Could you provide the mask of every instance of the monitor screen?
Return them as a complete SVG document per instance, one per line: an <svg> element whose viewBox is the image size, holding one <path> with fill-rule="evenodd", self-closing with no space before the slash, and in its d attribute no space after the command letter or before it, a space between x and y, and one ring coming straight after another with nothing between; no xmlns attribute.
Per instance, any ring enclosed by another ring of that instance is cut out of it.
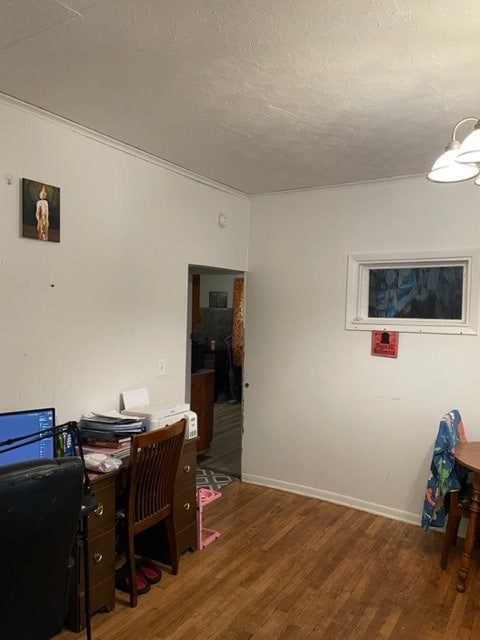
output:
<svg viewBox="0 0 480 640"><path fill-rule="evenodd" d="M55 408L44 408L4 413L0 413L0 443L8 440L33 434L37 434L55 427ZM44 438L31 443L30 439L20 440L17 444L28 443L6 452L11 445L0 445L0 465L41 458L53 458L55 447L53 435L48 435Z"/></svg>

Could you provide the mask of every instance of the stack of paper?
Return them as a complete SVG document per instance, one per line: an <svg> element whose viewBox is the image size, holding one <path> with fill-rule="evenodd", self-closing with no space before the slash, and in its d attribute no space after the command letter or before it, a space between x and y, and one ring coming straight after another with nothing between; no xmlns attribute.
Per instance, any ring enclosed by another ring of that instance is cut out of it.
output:
<svg viewBox="0 0 480 640"><path fill-rule="evenodd" d="M136 416L125 416L114 410L105 413L93 412L84 415L81 419L79 425L83 437L97 439L115 439L119 436L124 436L136 433L140 433L145 430L143 418Z"/></svg>
<svg viewBox="0 0 480 640"><path fill-rule="evenodd" d="M106 455L115 457L120 459L126 457L130 454L130 442L117 448L105 446L89 444L82 444L83 453L101 453Z"/></svg>

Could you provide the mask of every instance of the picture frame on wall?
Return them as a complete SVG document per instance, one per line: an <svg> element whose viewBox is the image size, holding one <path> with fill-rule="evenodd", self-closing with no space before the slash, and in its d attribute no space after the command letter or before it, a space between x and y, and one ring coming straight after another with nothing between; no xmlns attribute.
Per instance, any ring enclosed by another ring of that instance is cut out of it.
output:
<svg viewBox="0 0 480 640"><path fill-rule="evenodd" d="M422 252L399 254L377 254L349 255L347 270L346 330L366 330L385 329L389 331L470 334L478 334L478 293L480 280L479 269L479 249L454 251Z"/></svg>
<svg viewBox="0 0 480 640"><path fill-rule="evenodd" d="M209 291L209 308L222 309L227 309L227 303L228 293L225 291Z"/></svg>
<svg viewBox="0 0 480 640"><path fill-rule="evenodd" d="M24 178L22 180L22 236L28 238L43 241L56 242L60 242L60 188L46 183Z"/></svg>

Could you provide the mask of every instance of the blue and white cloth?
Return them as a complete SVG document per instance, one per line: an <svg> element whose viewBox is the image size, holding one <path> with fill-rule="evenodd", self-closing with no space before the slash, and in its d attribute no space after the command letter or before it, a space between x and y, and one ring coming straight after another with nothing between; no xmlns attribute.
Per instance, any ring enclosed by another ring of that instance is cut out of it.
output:
<svg viewBox="0 0 480 640"><path fill-rule="evenodd" d="M463 423L459 411L455 409L446 414L440 422L437 437L435 442L430 471L424 498L424 506L422 516L422 527L426 533L430 527L444 527L446 518L445 497L449 491L459 490L466 479L469 471L464 467L456 463L453 449L459 444L467 441Z"/></svg>

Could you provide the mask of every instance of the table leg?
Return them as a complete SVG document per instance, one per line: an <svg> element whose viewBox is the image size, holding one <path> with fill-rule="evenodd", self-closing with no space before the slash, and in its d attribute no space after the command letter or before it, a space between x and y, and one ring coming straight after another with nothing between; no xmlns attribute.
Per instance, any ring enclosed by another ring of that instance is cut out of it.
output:
<svg viewBox="0 0 480 640"><path fill-rule="evenodd" d="M480 511L480 474L475 472L474 476L473 489L473 493L470 506L470 515L468 523L467 530L464 542L464 547L461 559L461 564L458 575L456 588L458 592L465 592L465 583L470 568L471 556L475 540L476 525L477 519L477 515Z"/></svg>

